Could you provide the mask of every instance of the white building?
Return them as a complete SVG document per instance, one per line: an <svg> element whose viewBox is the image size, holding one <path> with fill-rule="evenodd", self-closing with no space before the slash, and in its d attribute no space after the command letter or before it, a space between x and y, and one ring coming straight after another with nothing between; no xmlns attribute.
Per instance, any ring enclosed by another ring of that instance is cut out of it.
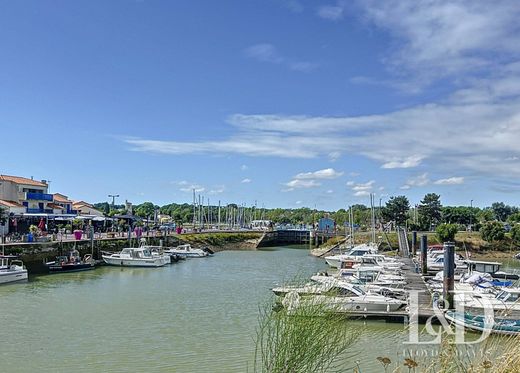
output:
<svg viewBox="0 0 520 373"><path fill-rule="evenodd" d="M39 181L22 177L6 175L0 175L0 200L3 207L7 207L10 213L18 214L23 213L53 213L52 206L47 206L53 203L53 195L48 193L48 185L45 180Z"/></svg>

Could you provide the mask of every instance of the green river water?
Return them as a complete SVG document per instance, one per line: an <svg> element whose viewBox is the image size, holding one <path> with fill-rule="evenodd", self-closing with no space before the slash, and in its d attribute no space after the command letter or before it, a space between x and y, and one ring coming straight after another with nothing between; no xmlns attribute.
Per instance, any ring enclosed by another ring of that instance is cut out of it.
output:
<svg viewBox="0 0 520 373"><path fill-rule="evenodd" d="M305 248L281 247L267 250L221 252L209 258L194 259L161 268L136 268L102 267L86 272L40 276L31 278L29 282L0 287L0 372L251 372L255 330L259 308L271 297L270 287L296 277L307 277L319 270L327 269L324 261L310 256ZM407 336L403 325L376 321L354 321L352 325L363 329L361 335L349 352L353 356L344 371L351 371L358 360L363 372L382 371L376 357L385 355L397 360L403 352L403 342Z"/></svg>

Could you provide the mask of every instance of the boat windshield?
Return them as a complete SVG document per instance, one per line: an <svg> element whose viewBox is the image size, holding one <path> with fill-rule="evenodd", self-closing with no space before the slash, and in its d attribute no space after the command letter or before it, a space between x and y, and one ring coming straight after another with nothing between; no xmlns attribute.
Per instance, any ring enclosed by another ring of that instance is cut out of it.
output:
<svg viewBox="0 0 520 373"><path fill-rule="evenodd" d="M512 293L507 291L501 291L496 297L497 299L502 301L504 302L513 303L518 301L519 299L520 294L515 292L516 293Z"/></svg>

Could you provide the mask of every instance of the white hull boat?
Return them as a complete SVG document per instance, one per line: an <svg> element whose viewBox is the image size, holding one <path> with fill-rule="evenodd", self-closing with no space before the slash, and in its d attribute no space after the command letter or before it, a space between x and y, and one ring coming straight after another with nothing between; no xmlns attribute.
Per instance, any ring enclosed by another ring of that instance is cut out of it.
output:
<svg viewBox="0 0 520 373"><path fill-rule="evenodd" d="M356 312L369 313L392 312L397 310L408 303L405 301L387 297L376 294L367 293L358 286L343 282L341 283L335 283L330 289L333 295L319 294L301 295L296 291L292 291L285 295L282 301L282 305L290 311L302 306L318 306L322 307L327 311L341 313ZM323 284L325 290L328 286L327 284Z"/></svg>
<svg viewBox="0 0 520 373"><path fill-rule="evenodd" d="M163 253L170 254L174 254L182 257L189 258L197 258L206 257L210 255L208 252L201 249L196 248L192 248L190 244L183 244L185 245L180 245L174 248L165 249Z"/></svg>
<svg viewBox="0 0 520 373"><path fill-rule="evenodd" d="M135 267L161 267L168 263L169 263L169 256L166 260L166 256L158 255L152 255L151 251L145 248L125 248L119 253L108 255L102 255L103 260L109 265Z"/></svg>
<svg viewBox="0 0 520 373"><path fill-rule="evenodd" d="M28 279L28 273L24 266L22 261L15 259L15 256L0 256L0 284L4 284L16 282L25 281Z"/></svg>

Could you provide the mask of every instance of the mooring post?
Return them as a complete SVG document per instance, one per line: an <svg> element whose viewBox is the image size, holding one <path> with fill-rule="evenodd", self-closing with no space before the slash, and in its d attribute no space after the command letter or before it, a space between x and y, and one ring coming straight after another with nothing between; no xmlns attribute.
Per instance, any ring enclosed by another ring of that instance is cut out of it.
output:
<svg viewBox="0 0 520 373"><path fill-rule="evenodd" d="M454 284L455 262L455 247L453 242L444 242L444 268L443 295L445 303L445 308L450 309L454 309L454 304L453 300L454 296Z"/></svg>
<svg viewBox="0 0 520 373"><path fill-rule="evenodd" d="M417 231L413 231L412 234L412 256L414 256L416 255L417 237Z"/></svg>
<svg viewBox="0 0 520 373"><path fill-rule="evenodd" d="M422 234L420 243L421 249L421 255L422 273L423 275L427 275L428 271L427 266L427 250L428 246L427 241L427 236Z"/></svg>

